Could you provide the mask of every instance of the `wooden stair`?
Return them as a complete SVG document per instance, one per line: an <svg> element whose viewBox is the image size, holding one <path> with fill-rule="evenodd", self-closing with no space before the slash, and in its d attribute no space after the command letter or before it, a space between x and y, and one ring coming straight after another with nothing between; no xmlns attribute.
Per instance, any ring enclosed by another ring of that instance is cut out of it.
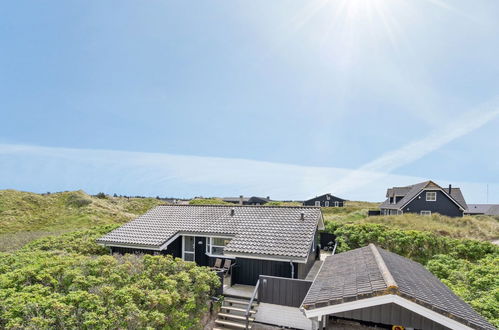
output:
<svg viewBox="0 0 499 330"><path fill-rule="evenodd" d="M252 329L252 323L255 319L254 315L257 313L256 307L258 306L258 303L254 302L251 305L248 316L246 316L246 312L250 302L250 299L234 298L225 298L221 307L221 310L218 314L213 330L238 329Z"/></svg>

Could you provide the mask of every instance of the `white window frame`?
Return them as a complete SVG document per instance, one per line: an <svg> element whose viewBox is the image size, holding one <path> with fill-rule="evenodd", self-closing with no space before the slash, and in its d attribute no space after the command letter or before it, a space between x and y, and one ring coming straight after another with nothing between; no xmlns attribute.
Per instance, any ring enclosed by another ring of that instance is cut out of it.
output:
<svg viewBox="0 0 499 330"><path fill-rule="evenodd" d="M435 191L427 191L426 194L426 201L431 202L435 202L437 199L437 192ZM429 199L429 195L432 194L434 194L434 199Z"/></svg>
<svg viewBox="0 0 499 330"><path fill-rule="evenodd" d="M212 237L207 237L206 240L206 255L210 256L211 257L223 257L224 255L224 253L220 254L213 253L213 247L216 247L224 249L225 247L226 246L214 245L212 244L212 240L215 238L223 239L225 240L229 240L229 241L231 240L225 237L220 237L214 236Z"/></svg>
<svg viewBox="0 0 499 330"><path fill-rule="evenodd" d="M420 210L420 215L427 216L431 216L431 213L433 212L426 210L422 210L421 212Z"/></svg>
<svg viewBox="0 0 499 330"><path fill-rule="evenodd" d="M319 204L322 202L318 201L315 201L315 206L320 206L318 207L322 206Z"/></svg>
<svg viewBox="0 0 499 330"><path fill-rule="evenodd" d="M329 201L325 201L325 207L329 207L330 205L329 206Z"/></svg>
<svg viewBox="0 0 499 330"><path fill-rule="evenodd" d="M183 235L182 238L182 258L184 261L195 262L195 258L196 242L195 236L185 235ZM185 237L192 237L193 239L193 251L186 251L185 248ZM185 254L192 254L193 258L193 260L186 260L185 258Z"/></svg>
<svg viewBox="0 0 499 330"><path fill-rule="evenodd" d="M334 207L339 207L339 202L337 201L334 202Z"/></svg>

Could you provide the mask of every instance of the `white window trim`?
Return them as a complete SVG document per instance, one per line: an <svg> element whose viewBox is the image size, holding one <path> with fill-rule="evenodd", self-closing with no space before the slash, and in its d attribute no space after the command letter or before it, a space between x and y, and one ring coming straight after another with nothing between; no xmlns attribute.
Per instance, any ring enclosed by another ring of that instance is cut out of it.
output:
<svg viewBox="0 0 499 330"><path fill-rule="evenodd" d="M339 202L337 201L334 202L334 207L339 207Z"/></svg>
<svg viewBox="0 0 499 330"><path fill-rule="evenodd" d="M426 191L426 201L431 202L435 202L437 199L437 192L435 191ZM429 194L434 194L435 198L434 199L430 199L428 198Z"/></svg>
<svg viewBox="0 0 499 330"><path fill-rule="evenodd" d="M330 205L329 206L329 201L325 201L325 207L329 207Z"/></svg>
<svg viewBox="0 0 499 330"><path fill-rule="evenodd" d="M213 238L228 239L225 237L211 236L206 238L206 255L210 256L211 257L224 257L225 255L224 253L220 254L214 254L212 253L213 249L211 248L215 247L219 247L224 249L225 251L225 246L214 245L212 244L212 240Z"/></svg>
<svg viewBox="0 0 499 330"><path fill-rule="evenodd" d="M431 216L432 212L431 211L423 210L421 212L420 210L420 215Z"/></svg>
<svg viewBox="0 0 499 330"><path fill-rule="evenodd" d="M315 201L315 206L320 206L318 207L322 206L319 204L322 202L318 201Z"/></svg>
<svg viewBox="0 0 499 330"><path fill-rule="evenodd" d="M185 254L192 254L194 260L190 261L189 259L189 262L195 262L195 257L196 243L195 236L185 235L183 235L182 238L182 260L186 261L185 258ZM187 236L192 237L194 238L193 251L185 251L185 237Z"/></svg>

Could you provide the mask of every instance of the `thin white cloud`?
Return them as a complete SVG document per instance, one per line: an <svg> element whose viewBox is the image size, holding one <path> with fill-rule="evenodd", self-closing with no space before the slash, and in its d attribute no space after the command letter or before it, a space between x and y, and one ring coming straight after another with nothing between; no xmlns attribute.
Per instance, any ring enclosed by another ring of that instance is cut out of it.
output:
<svg viewBox="0 0 499 330"><path fill-rule="evenodd" d="M378 180L396 169L412 163L437 150L449 143L478 129L493 120L499 117L499 104L497 100L474 111L469 112L453 120L451 120L437 130L435 130L423 138L403 146L399 149L388 152L382 155L378 158L362 166L356 171L352 171L345 177L331 184L339 191L346 192L351 190L355 190L362 186L367 185L374 180Z"/></svg>
<svg viewBox="0 0 499 330"><path fill-rule="evenodd" d="M371 170L353 170L340 168L303 166L241 159L191 156L153 153L47 147L27 145L0 144L0 189L12 188L39 192L83 189L91 193L102 192L134 195L190 197L197 195L208 196L239 195L240 194L270 196L277 199L304 199L327 192L335 193L347 199L379 201L383 200L386 188L395 185L411 184L422 180L422 178L388 174ZM355 189L342 192L330 184L349 177L365 181ZM481 197L484 185L469 183L470 190L466 197L474 195ZM493 186L494 191L499 191L499 187Z"/></svg>

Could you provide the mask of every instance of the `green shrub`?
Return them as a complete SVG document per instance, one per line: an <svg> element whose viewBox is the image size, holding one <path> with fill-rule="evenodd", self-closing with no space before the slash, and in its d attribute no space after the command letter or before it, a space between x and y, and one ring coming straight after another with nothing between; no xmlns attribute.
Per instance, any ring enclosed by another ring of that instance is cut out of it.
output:
<svg viewBox="0 0 499 330"><path fill-rule="evenodd" d="M497 255L488 255L475 263L462 259L458 259L448 255L437 255L427 262L427 268L438 277L450 288L458 295L466 301L477 311L485 317L498 328L499 326L499 256Z"/></svg>
<svg viewBox="0 0 499 330"><path fill-rule="evenodd" d="M465 301L497 327L499 327L499 246L487 242L468 239L457 239L443 236L430 232L394 229L384 225L367 223L345 224L329 221L326 225L326 231L335 234L339 243L337 251L341 252L365 246L372 243L393 252L424 264L432 273L440 279Z"/></svg>
<svg viewBox="0 0 499 330"><path fill-rule="evenodd" d="M86 230L72 232L56 236L50 236L38 239L25 245L25 246L19 250L24 252L37 251L64 251L70 253L76 253L86 255L102 255L109 254L108 248L96 244L96 240L105 234L119 226L120 225L106 225Z"/></svg>
<svg viewBox="0 0 499 330"><path fill-rule="evenodd" d="M226 202L221 199L217 198L198 198L189 201L189 205L233 205L232 203Z"/></svg>
<svg viewBox="0 0 499 330"><path fill-rule="evenodd" d="M476 261L488 254L495 254L499 253L499 247L489 242L480 241L468 239L456 239L443 236L434 233L421 231L394 229L384 225L367 223L353 224L342 224L330 221L326 223L326 231L334 234L338 236L338 252L346 251L352 249L365 246L371 242L383 248L425 264L429 259L438 254L447 254L459 258Z"/></svg>
<svg viewBox="0 0 499 330"><path fill-rule="evenodd" d="M150 328L173 329L191 329L199 326L199 318L206 309L209 298L220 282L215 273L206 268L168 256L86 256L61 252L34 251L0 255L0 328L11 329L31 328L42 329L94 328L99 329L141 329Z"/></svg>

